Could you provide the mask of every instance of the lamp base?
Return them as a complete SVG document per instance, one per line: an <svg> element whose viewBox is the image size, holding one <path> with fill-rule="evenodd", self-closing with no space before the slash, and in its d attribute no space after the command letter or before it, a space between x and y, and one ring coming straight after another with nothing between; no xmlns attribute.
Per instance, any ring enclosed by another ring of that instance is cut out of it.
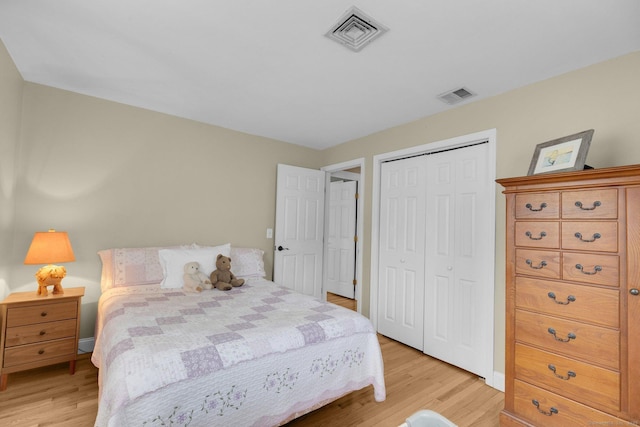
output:
<svg viewBox="0 0 640 427"><path fill-rule="evenodd" d="M66 270L64 266L51 265L47 265L38 270L35 276L37 279L38 285L37 295L46 296L48 295L47 286L53 286L52 294L63 294L64 292L61 283L62 279L66 276Z"/></svg>

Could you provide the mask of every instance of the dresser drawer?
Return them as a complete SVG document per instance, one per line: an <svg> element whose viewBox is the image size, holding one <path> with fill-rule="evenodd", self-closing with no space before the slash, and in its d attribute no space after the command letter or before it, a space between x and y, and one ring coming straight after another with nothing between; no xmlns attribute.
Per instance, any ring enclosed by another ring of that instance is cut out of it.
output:
<svg viewBox="0 0 640 427"><path fill-rule="evenodd" d="M579 403L515 379L514 386L514 407L516 413L536 426L553 427L566 427L607 426L631 426L635 425Z"/></svg>
<svg viewBox="0 0 640 427"><path fill-rule="evenodd" d="M560 278L560 253L555 251L530 250L520 249L516 249L516 274L521 275L527 275L545 278Z"/></svg>
<svg viewBox="0 0 640 427"><path fill-rule="evenodd" d="M76 301L65 302L35 305L23 307L12 307L7 309L7 327L21 326L31 324L77 318L77 302Z"/></svg>
<svg viewBox="0 0 640 427"><path fill-rule="evenodd" d="M619 370L620 338L618 330L548 316L517 309L515 316L515 341L532 345L567 356L613 369Z"/></svg>
<svg viewBox="0 0 640 427"><path fill-rule="evenodd" d="M562 278L566 280L617 287L619 286L619 257L616 255L609 255L578 253L564 252L562 256L563 262L563 267Z"/></svg>
<svg viewBox="0 0 640 427"><path fill-rule="evenodd" d="M603 252L618 252L618 226L617 222L611 221L566 221L562 223L562 249L594 251Z"/></svg>
<svg viewBox="0 0 640 427"><path fill-rule="evenodd" d="M56 322L48 322L23 326L7 328L6 339L6 347L10 347L27 344L58 339L68 337L74 337L76 333L76 319L70 319Z"/></svg>
<svg viewBox="0 0 640 427"><path fill-rule="evenodd" d="M619 292L615 290L525 277L520 276L515 278L515 301L516 307L547 314L615 328L619 327Z"/></svg>
<svg viewBox="0 0 640 427"><path fill-rule="evenodd" d="M558 222L519 221L515 223L515 245L523 247L533 247L542 248L559 249L560 241L560 226Z"/></svg>
<svg viewBox="0 0 640 427"><path fill-rule="evenodd" d="M569 219L573 218L578 219L616 219L618 216L618 193L617 189L599 189L595 190L569 191L562 193L562 218Z"/></svg>
<svg viewBox="0 0 640 427"><path fill-rule="evenodd" d="M517 219L558 219L560 216L560 195L556 192L551 192L547 193L537 193L519 194L515 196L515 215Z"/></svg>
<svg viewBox="0 0 640 427"><path fill-rule="evenodd" d="M593 405L602 409L620 411L620 375L617 371L609 370L520 344L515 345L515 372L516 378L589 405Z"/></svg>
<svg viewBox="0 0 640 427"><path fill-rule="evenodd" d="M5 349L4 368L25 364L35 363L48 359L68 355L71 360L73 358L75 349L75 337L64 339L13 347Z"/></svg>

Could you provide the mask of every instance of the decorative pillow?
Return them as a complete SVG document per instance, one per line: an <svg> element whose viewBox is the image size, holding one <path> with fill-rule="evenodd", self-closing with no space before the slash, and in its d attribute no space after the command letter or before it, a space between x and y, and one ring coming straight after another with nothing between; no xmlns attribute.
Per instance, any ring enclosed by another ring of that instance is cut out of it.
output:
<svg viewBox="0 0 640 427"><path fill-rule="evenodd" d="M180 248L180 246L173 247L120 248L102 250L98 252L102 262L102 274L101 287L103 291L112 287L125 287L160 283L163 278L163 273L158 254L159 250L167 248Z"/></svg>
<svg viewBox="0 0 640 427"><path fill-rule="evenodd" d="M230 256L231 260L231 269L235 276L247 278L250 277L257 277L264 278L266 275L264 267L264 251L256 248L242 248L232 247Z"/></svg>
<svg viewBox="0 0 640 427"><path fill-rule="evenodd" d="M161 283L161 288L181 288L183 285L184 265L189 262L199 262L201 271L208 276L216 269L215 262L218 254L222 254L225 256L230 256L231 248L229 243L223 245L212 247L204 247L185 249L162 249L158 252L164 277Z"/></svg>

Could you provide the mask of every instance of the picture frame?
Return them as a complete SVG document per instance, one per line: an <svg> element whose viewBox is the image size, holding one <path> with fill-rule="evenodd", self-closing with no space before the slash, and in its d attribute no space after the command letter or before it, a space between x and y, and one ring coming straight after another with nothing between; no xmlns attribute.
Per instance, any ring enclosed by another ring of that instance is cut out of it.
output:
<svg viewBox="0 0 640 427"><path fill-rule="evenodd" d="M529 168L528 175L532 175L564 171L579 170L585 169L585 163L591 140L594 133L594 129L590 129L575 134L538 144L535 149L533 157Z"/></svg>

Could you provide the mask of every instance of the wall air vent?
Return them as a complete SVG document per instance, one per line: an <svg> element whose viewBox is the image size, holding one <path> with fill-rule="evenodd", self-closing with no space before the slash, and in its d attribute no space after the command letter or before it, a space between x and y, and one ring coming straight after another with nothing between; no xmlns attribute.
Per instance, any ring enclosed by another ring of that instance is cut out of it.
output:
<svg viewBox="0 0 640 427"><path fill-rule="evenodd" d="M456 104L462 101L471 97L477 95L466 88L462 87L454 90L448 91L437 96L437 98L446 103L451 105Z"/></svg>
<svg viewBox="0 0 640 427"><path fill-rule="evenodd" d="M327 37L356 52L359 51L372 41L388 31L388 28L379 23L354 6L345 13L337 22L325 35Z"/></svg>

